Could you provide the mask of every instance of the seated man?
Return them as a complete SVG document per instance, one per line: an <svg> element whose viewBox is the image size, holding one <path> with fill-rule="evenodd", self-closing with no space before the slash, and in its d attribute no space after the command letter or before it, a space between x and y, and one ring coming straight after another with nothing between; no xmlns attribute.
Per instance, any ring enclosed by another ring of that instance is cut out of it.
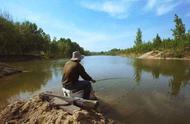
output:
<svg viewBox="0 0 190 124"><path fill-rule="evenodd" d="M63 87L70 90L83 90L84 92L83 98L85 99L89 99L92 88L90 81L94 82L93 83L97 82L91 78L86 72L84 68L80 63L80 61L85 57L83 56L77 51L75 51L74 53L73 51L72 58L64 65L64 69L62 81L63 83ZM78 81L80 75L84 80L82 81Z"/></svg>

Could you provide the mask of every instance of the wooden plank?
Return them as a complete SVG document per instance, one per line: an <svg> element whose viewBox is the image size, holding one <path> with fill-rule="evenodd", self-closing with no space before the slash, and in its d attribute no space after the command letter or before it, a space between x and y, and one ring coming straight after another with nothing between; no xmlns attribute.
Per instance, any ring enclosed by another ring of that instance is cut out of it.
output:
<svg viewBox="0 0 190 124"><path fill-rule="evenodd" d="M50 102L55 105L61 106L62 104L62 106L65 105L71 104L62 99L55 97L50 101Z"/></svg>
<svg viewBox="0 0 190 124"><path fill-rule="evenodd" d="M71 104L72 104L76 105L85 109L96 109L97 108L99 104L97 100L87 100L82 98L72 97L66 97L53 94L46 93L42 93L42 96L46 96L55 98L56 97L62 99Z"/></svg>
<svg viewBox="0 0 190 124"><path fill-rule="evenodd" d="M62 109L70 114L74 114L74 112L79 111L82 109L78 107L65 101L62 99L55 97L50 101L51 103L51 105L55 106L57 108Z"/></svg>

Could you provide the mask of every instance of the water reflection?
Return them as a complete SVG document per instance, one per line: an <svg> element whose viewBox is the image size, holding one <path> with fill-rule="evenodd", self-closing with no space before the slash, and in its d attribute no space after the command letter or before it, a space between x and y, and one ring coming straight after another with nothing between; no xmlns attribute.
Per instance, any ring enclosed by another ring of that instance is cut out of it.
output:
<svg viewBox="0 0 190 124"><path fill-rule="evenodd" d="M24 95L31 92L32 93L42 88L48 81L48 80L52 78L51 62L45 61L47 62L34 61L30 62L22 62L11 64L21 68L24 70L27 70L27 72L23 72L23 73L11 76L5 77L1 79L0 80L0 89L1 93L0 94L0 107L2 107L7 104L10 100L11 99L15 100L14 99L13 97L17 98L18 97L29 97Z"/></svg>
<svg viewBox="0 0 190 124"><path fill-rule="evenodd" d="M134 123L138 124L157 123L159 124L163 122L168 123L189 122L190 106L190 97L189 93L190 85L190 65L190 61L178 61L170 60L172 61L158 60L148 60L130 59L125 57L111 56L92 56L90 57L86 57L82 62L87 72L94 78L99 81L93 85L97 95L100 100L103 109L107 115L123 123ZM42 61L37 61L13 63L11 64L14 65L28 71L28 72L0 79L0 106L7 104L12 97L19 96L25 97L26 96L31 96L34 92L61 88L61 79L63 66L66 60L60 59L62 60ZM169 97L172 96L179 96L177 97Z"/></svg>
<svg viewBox="0 0 190 124"><path fill-rule="evenodd" d="M134 60L134 64L133 64L135 72L134 74L135 80L138 84L139 86L140 82L142 73L141 63L136 60L135 62Z"/></svg>
<svg viewBox="0 0 190 124"><path fill-rule="evenodd" d="M166 60L150 60L144 59L146 60L139 59L135 59L133 64L135 71L135 80L139 83L142 77L142 71L149 72L151 72L152 76L155 79L157 79L161 76L159 75L168 76L170 77L169 84L170 89L169 93L174 96L177 96L179 93L181 88L186 86L189 82L190 78L190 62L188 61L170 60L172 61Z"/></svg>

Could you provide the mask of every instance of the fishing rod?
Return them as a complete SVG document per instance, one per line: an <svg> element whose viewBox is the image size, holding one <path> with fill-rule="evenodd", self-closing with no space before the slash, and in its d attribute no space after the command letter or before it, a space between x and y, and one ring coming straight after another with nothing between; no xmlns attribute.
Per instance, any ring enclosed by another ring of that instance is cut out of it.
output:
<svg viewBox="0 0 190 124"><path fill-rule="evenodd" d="M96 82L98 82L108 80L112 80L123 79L127 79L127 77L117 77L113 78L105 78L96 80Z"/></svg>

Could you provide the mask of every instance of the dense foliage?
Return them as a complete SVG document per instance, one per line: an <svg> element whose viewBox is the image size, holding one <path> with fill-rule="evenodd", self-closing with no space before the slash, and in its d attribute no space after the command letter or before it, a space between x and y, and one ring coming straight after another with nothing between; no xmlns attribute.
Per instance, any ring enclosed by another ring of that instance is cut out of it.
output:
<svg viewBox="0 0 190 124"><path fill-rule="evenodd" d="M172 56L177 57L183 57L183 56L185 53L190 51L190 30L187 32L186 33L185 24L183 24L182 19L175 15L174 20L175 25L174 29L171 30L173 35L173 39L167 38L169 39L160 39L162 38L158 35L160 34L156 34L156 37L151 41L146 42L142 42L142 32L139 28L137 31L136 39L134 42L135 45L131 48L126 49L122 50L118 49L113 49L105 53L107 54L116 55L121 54L125 55L134 54L141 54L150 51L154 50L165 51L169 51Z"/></svg>
<svg viewBox="0 0 190 124"><path fill-rule="evenodd" d="M83 48L79 46L76 42L73 42L69 39L61 38L57 41L55 37L51 42L51 37L47 34L40 28L34 23L27 21L21 23L19 22L15 22L11 19L9 15L4 13L0 15L0 54L1 56L20 55L31 55L51 57L70 57L72 54L72 52L77 50L81 52L82 54L86 54Z"/></svg>

